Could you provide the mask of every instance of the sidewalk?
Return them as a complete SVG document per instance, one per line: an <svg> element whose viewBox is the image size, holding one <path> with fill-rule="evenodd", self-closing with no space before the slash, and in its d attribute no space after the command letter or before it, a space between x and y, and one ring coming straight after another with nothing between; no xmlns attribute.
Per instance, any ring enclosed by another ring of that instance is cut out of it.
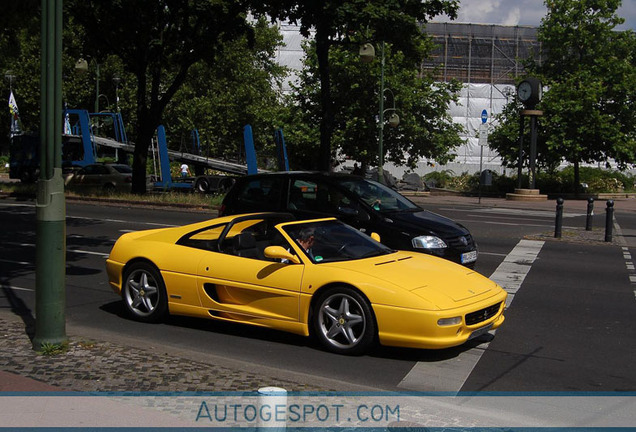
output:
<svg viewBox="0 0 636 432"><path fill-rule="evenodd" d="M105 341L96 341L74 332L74 328L66 328L69 339L68 349L64 353L48 356L34 351L22 320L9 311L0 311L0 326L2 330L0 341L0 392L53 392L68 391L91 392L188 392L255 391L262 387L273 386L282 387L289 391L333 391L337 388L268 375L256 368L238 364L232 368L214 364L213 360L203 361L192 360L189 355L180 355L167 348L138 348L126 343L117 343Z"/></svg>
<svg viewBox="0 0 636 432"><path fill-rule="evenodd" d="M23 321L8 309L0 312L0 354L0 392L50 392L54 391L111 392L136 392L159 391L183 392L222 391L254 391L266 386L282 387L290 391L330 391L343 390L337 383L323 382L317 383L314 377L298 375L277 376L276 371L263 369L253 365L220 365L210 358L193 359L168 349L142 348L117 341L91 340L78 329L68 326L69 346L65 353L52 356L47 356L34 352ZM426 208L427 204L462 206L481 208L503 208L554 211L556 207L555 200L539 202L508 201L503 199L470 197L450 196L419 196L410 198ZM587 201L567 200L564 206L564 212L586 213ZM615 212L636 212L636 199L615 200ZM596 202L595 207L596 218L605 216L605 202Z"/></svg>

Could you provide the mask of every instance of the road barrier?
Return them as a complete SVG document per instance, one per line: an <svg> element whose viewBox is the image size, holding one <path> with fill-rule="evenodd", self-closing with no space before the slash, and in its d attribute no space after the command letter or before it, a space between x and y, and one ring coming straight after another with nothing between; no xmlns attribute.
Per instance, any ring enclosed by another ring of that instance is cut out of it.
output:
<svg viewBox="0 0 636 432"><path fill-rule="evenodd" d="M614 200L608 200L606 204L606 213L605 236L605 242L612 242L613 217L614 211Z"/></svg>
<svg viewBox="0 0 636 432"><path fill-rule="evenodd" d="M586 231L592 231L593 219L594 198L590 197L589 199L588 197L587 213L586 226Z"/></svg>
<svg viewBox="0 0 636 432"><path fill-rule="evenodd" d="M555 232L554 237L557 238L561 238L562 234L562 230L563 208L564 199L559 197L556 201L557 201L556 212L555 228Z"/></svg>

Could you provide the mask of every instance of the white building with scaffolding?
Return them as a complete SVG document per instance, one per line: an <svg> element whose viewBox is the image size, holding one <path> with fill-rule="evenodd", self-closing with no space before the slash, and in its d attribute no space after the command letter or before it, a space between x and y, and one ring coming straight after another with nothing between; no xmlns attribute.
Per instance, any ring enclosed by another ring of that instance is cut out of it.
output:
<svg viewBox="0 0 636 432"><path fill-rule="evenodd" d="M453 162L440 167L434 160L421 160L415 172L421 175L438 170L452 170L455 174L479 172L480 167L504 174L500 156L487 146L479 146L479 131L482 120L482 112L486 110L488 118L486 123L490 129L496 126L496 117L516 95L515 83L525 74L523 62L531 57L537 59L541 52L536 27L451 23L427 23L423 29L435 40L437 46L431 57L421 64L422 72L433 72L437 81L459 80L463 85L458 102L449 108L453 121L464 127L463 145L455 150L457 156ZM281 30L286 46L279 51L279 62L295 70L302 68L302 40L297 26L281 24ZM407 168L386 164L385 169L400 179Z"/></svg>

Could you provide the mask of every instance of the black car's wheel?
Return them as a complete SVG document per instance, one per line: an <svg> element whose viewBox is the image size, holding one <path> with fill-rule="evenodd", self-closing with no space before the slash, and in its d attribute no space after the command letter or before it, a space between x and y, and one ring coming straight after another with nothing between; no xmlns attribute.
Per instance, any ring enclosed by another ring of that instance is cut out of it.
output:
<svg viewBox="0 0 636 432"><path fill-rule="evenodd" d="M313 323L315 334L326 349L336 353L350 355L359 355L366 351L375 340L376 328L374 316L369 302L361 295L353 289L346 287L336 287L324 292L318 299L313 315Z"/></svg>
<svg viewBox="0 0 636 432"><path fill-rule="evenodd" d="M135 320L146 322L156 322L162 319L165 315L167 311L167 297L164 283L158 270L149 263L140 262L131 265L126 271L123 278L122 299L127 310Z"/></svg>

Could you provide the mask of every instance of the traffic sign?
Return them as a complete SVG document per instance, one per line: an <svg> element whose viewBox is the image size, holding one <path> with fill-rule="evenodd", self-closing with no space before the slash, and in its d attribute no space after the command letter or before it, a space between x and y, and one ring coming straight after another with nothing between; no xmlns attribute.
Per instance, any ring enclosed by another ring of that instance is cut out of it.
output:
<svg viewBox="0 0 636 432"><path fill-rule="evenodd" d="M485 122L480 125L479 132L479 137L478 144L481 146L487 146L488 144L488 126Z"/></svg>
<svg viewBox="0 0 636 432"><path fill-rule="evenodd" d="M482 123L486 123L488 118L488 114L486 109L484 109L481 114L481 119Z"/></svg>

